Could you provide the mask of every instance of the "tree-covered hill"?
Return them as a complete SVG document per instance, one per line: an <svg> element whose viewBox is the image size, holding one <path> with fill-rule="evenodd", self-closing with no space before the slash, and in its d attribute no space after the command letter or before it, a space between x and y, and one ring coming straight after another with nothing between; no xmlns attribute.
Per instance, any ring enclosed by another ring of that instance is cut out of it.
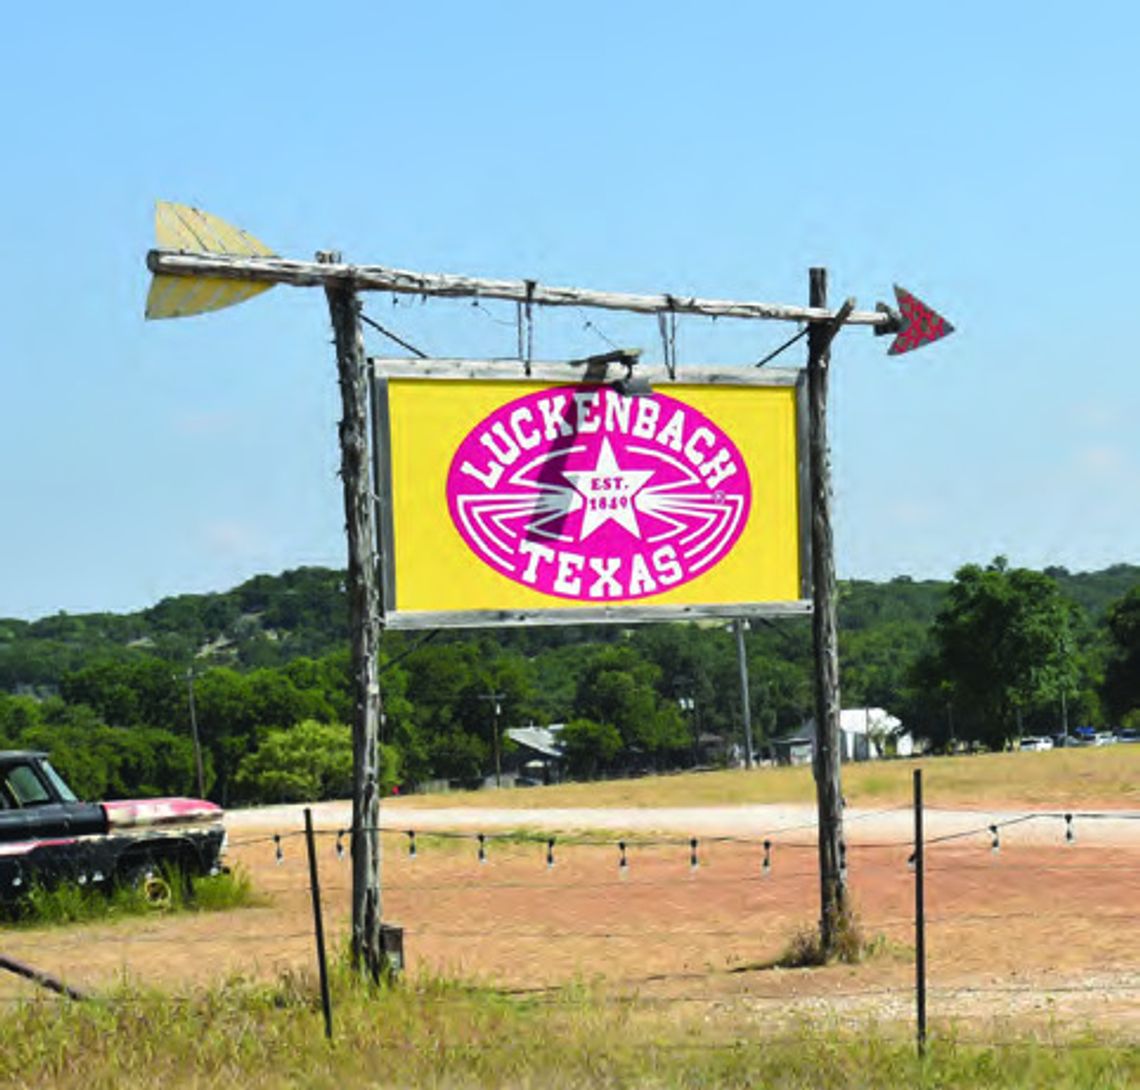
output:
<svg viewBox="0 0 1140 1090"><path fill-rule="evenodd" d="M0 618L0 692L57 686L62 677L94 658L124 659L140 652L175 662L230 666L240 670L284 665L298 656L319 657L344 645L348 635L344 572L307 566L275 575L258 575L228 591L167 597L151 607L134 613L55 614L33 621ZM943 602L950 582L914 580L903 575L882 583L860 580L839 581L839 614L841 629L851 633L865 633L899 624L930 626ZM1102 620L1108 608L1140 581L1140 565L1118 564L1099 572L1075 573L1052 567L1043 573L1055 579L1064 595L1080 605L1094 625ZM529 655L568 644L617 638L618 630L567 626L500 630L494 641Z"/></svg>
<svg viewBox="0 0 1140 1090"><path fill-rule="evenodd" d="M305 797L342 790L350 753L347 606L342 572L304 567L275 576L260 575L225 593L175 596L134 614L59 614L36 621L0 620L0 746L46 747L86 794L196 791L192 727L201 734L208 792L223 803ZM725 761L743 739L736 645L729 625L706 622L699 625L569 626L383 634L380 651L386 776L409 784L431 779L476 780L493 768L498 726L565 722L570 773L582 776ZM849 580L839 587L841 686L844 707L883 706L935 745L967 739L999 746L1021 733L1053 733L1062 721L1140 725L1135 663L1140 660L1140 568L1122 564L1098 573L1026 572L998 558L988 566L966 565L951 582ZM754 734L759 750L812 715L811 621L803 617L754 622L745 635ZM491 714L490 693L500 694L501 723Z"/></svg>
<svg viewBox="0 0 1140 1090"><path fill-rule="evenodd" d="M0 690L7 691L58 686L61 677L95 658L127 659L138 652L176 662L226 665L241 669L282 665L299 656L320 656L344 645L349 636L343 572L310 566L274 575L259 575L226 592L171 596L144 610L132 613L55 614L33 621L0 618ZM904 577L885 584L856 581L840 583L840 624L855 631L898 619L929 624L947 584L935 582L916 583ZM617 638L619 629L578 626L500 629L495 641L528 654L569 644Z"/></svg>
<svg viewBox="0 0 1140 1090"><path fill-rule="evenodd" d="M1081 606L1095 623L1104 618L1109 608L1140 582L1140 566L1121 563L1096 572L1071 573L1063 567L1045 567L1043 574L1056 580L1063 594Z"/></svg>
<svg viewBox="0 0 1140 1090"><path fill-rule="evenodd" d="M0 618L0 692L57 686L62 677L95 658L125 659L140 653L176 662L227 665L243 669L284 664L299 656L320 656L347 641L347 609L342 572L310 566L275 575L258 575L230 591L169 597L144 610L127 614L56 614L32 622Z"/></svg>

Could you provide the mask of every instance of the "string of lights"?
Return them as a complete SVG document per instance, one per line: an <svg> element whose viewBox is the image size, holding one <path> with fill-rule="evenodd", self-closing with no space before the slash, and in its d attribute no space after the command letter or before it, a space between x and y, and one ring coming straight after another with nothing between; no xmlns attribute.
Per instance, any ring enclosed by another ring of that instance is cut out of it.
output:
<svg viewBox="0 0 1140 1090"><path fill-rule="evenodd" d="M403 839L412 861L421 853L420 838L458 839L475 846L476 875L493 873L494 848L541 849L537 854L557 879L513 880L524 860L512 859L507 881L465 876L439 881L406 881L410 871L399 872L399 880L384 883L385 891L400 897L425 896L446 907L448 893L467 898L504 890L564 897L568 887L584 891L613 891L624 885L668 891L680 888L731 887L759 890L772 882L810 880L816 876L813 868L793 865L774 868L784 844L740 836L617 838L558 838L549 834L384 830ZM739 908L746 914L739 924L715 919L669 926L606 925L596 921L579 927L562 918L545 924L498 915L494 928L430 918L403 928L407 937L433 943L484 941L548 944L577 940L598 944L601 958L629 943L664 942L681 958L692 955L714 940L733 943L736 957L759 944L758 953L771 944L772 902L748 898ZM642 996L636 989L658 982L727 980L731 974L751 973L744 1001L788 1003L890 998L910 1002L911 988L873 986L803 995L757 989L752 982L764 979L757 975L778 962L769 960L697 972L655 973L636 980L607 981L607 988L634 989L627 999L639 1003L726 1002L725 995ZM90 930L59 938L13 930L8 941L17 949L74 954L94 941L122 950L126 966L132 945L150 949L166 943L204 952L214 947L232 947L234 935L228 930L212 934L187 933L172 916L152 930L93 935ZM949 1004L971 996L1058 998L1087 994L1127 1000L1140 992L1140 980L1109 962L1109 977L1086 983L1044 980L1006 984L942 985L927 989L932 1000ZM930 867L932 873L976 872L1068 875L1081 883L1070 895L1098 887L1089 875L1112 875L1115 886L1134 881L1130 872L1122 871L1119 862L1092 862L1082 854L1070 854L1071 838L1059 845L1063 865L1018 855L1018 844L1006 850L1010 859L973 861L959 854L946 864ZM1008 910L982 911L944 907L924 918L933 927L992 927L1003 922L1042 919L1042 912L1012 906ZM294 927L260 927L242 941L251 953L281 946L276 955L296 959L301 942L307 947L313 933L298 929ZM613 848L613 876L600 881L576 868L561 868L562 856L579 847ZM288 846L303 833L294 830L254 835L236 842L255 850L271 845L274 863L283 864ZM1003 828L1047 816L1062 820L1069 832L1078 814L1018 814L969 830L970 834L997 840ZM756 867L743 874L718 872L718 846L740 847L752 851ZM677 851L676 868L666 875L655 869L638 873L637 848L649 847L664 855ZM915 923L909 915L868 915L860 924L883 930L896 938ZM1124 934L1140 920L1137 912L1097 909L1097 921ZM1075 901L1068 907L1051 907L1045 917L1051 925L1089 918ZM308 881L268 882L262 892L310 895ZM554 1003L563 984L546 988L502 990L502 994L526 995ZM899 871L900 860L859 860L859 868ZM350 890L346 883L322 883L324 897L336 898ZM346 830L324 830L322 835L343 849ZM487 912L495 901L466 901L467 911ZM347 926L342 914L332 922L331 933L343 937ZM906 841L881 846L890 849L906 848ZM419 873L431 878L431 859ZM680 871L686 861L692 887ZM619 913L621 901L605 900ZM853 858L867 846L854 845ZM777 918L787 920L786 905Z"/></svg>
<svg viewBox="0 0 1140 1090"><path fill-rule="evenodd" d="M543 831L514 830L499 832L436 829L422 830L367 826L361 831L404 838L409 859L419 858L421 844L428 839L469 841L476 844L479 863L488 862L488 847L544 845L547 868L555 865L555 844L563 848L586 847L614 848L618 854L618 868L624 873L630 869L630 851L678 847L688 848L690 869L698 870L706 846L725 845L749 846L763 851L763 872L771 871L773 849L815 850L815 842L776 840L780 837L815 828L815 821L780 827L767 834L709 834L702 836L653 836L626 834L601 837L591 834L555 836ZM1133 819L1140 816L1130 812L1081 811L1069 812L1041 811L1021 814L926 839L923 846L928 850L959 841L988 836L993 855L1001 851L1001 831L1016 825L1045 820L1058 820L1064 823L1063 843L1070 847L1076 842L1076 820ZM277 863L284 862L284 839L304 835L300 830L232 840L231 848L273 842ZM901 840L845 844L840 848L845 862L848 851L857 854L874 850L912 850L913 841ZM339 861L347 856L346 838L351 838L351 828L316 830L316 837L335 837L335 854ZM899 806L853 815L848 821L863 821L909 809ZM913 852L906 862L913 869ZM861 859L860 867L875 866Z"/></svg>

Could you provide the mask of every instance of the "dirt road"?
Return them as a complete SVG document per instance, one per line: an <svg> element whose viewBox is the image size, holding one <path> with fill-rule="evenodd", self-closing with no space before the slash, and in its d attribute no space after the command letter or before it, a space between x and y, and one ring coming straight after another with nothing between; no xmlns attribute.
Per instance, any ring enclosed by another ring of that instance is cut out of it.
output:
<svg viewBox="0 0 1140 1090"><path fill-rule="evenodd" d="M420 809L395 798L381 805L381 827L395 831L529 829L558 832L582 830L705 836L730 835L815 842L816 814L814 806L787 804L714 807L560 808L522 809L491 806ZM1059 811L1042 811L1030 820L1022 820L1033 811L938 809L924 811L924 830L928 839L976 834L980 842L989 843L988 825L1000 825L1002 840L1011 844L1065 844L1067 824ZM910 807L899 807L882 810L852 808L845 813L845 832L850 845L911 841L915 821ZM1140 845L1140 813L1101 811L1094 817L1076 813L1071 826L1076 840L1087 845ZM303 806L289 805L230 811L226 823L234 831L300 829L303 825ZM346 828L352 823L349 801L316 803L313 807L315 825L328 829Z"/></svg>
<svg viewBox="0 0 1140 1090"><path fill-rule="evenodd" d="M650 1002L728 1004L768 1027L796 1015L906 1020L913 1010L914 877L907 868L913 817L908 810L847 812L851 898L873 954L859 965L797 971L772 967L797 933L812 932L819 911L813 812L805 806L604 810L417 809L395 802L384 806L383 909L385 919L404 926L409 972L443 975L528 992L583 981ZM1137 1036L1140 1024L1140 822L1123 817L1075 819L1076 840L1067 845L1060 816L1021 822L1024 813L932 811L926 815L929 838L969 834L931 845L926 868L930 1020L961 1019L969 1029L1010 1018L1021 1024L1106 1025ZM126 978L180 992L232 978L314 973L312 926L300 807L276 807L230 813L231 861L246 870L266 899L263 907L0 934L0 950L99 993ZM343 949L349 930L350 862L336 852L336 831L350 824L346 803L317 806L318 855L331 950ZM612 830L605 843L557 842L554 867L546 866L546 844L490 837L482 863L474 839L434 838L430 830L505 831L525 826L538 831ZM29 984L0 979L0 997L31 993ZM618 831L633 831L623 869L616 843ZM1000 853L992 853L987 825L1002 821ZM690 867L689 835L699 837L698 867ZM762 838L772 839L771 868L764 870ZM416 856L409 854L408 827L418 831Z"/></svg>

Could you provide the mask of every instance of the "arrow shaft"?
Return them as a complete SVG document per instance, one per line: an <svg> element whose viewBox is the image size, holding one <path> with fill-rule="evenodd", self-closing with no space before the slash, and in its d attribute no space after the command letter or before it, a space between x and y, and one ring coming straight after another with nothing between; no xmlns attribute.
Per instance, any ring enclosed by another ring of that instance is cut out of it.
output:
<svg viewBox="0 0 1140 1090"><path fill-rule="evenodd" d="M488 298L547 306L578 306L649 314L670 313L701 315L707 317L815 323L833 323L840 313L829 309L757 302L718 300L665 294L645 295L548 286L533 282L491 279L445 274L422 273L373 265L329 264L260 256L243 256L151 250L146 259L149 268L155 275L222 278L305 287L340 284L364 291L383 291L426 296ZM886 313L851 311L842 324L886 327L892 321Z"/></svg>

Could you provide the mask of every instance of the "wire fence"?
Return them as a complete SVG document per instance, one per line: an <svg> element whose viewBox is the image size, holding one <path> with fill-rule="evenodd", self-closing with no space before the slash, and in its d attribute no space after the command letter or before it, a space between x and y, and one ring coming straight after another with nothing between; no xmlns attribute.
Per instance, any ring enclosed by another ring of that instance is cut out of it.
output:
<svg viewBox="0 0 1140 1090"><path fill-rule="evenodd" d="M847 819L846 878L867 959L856 969L790 972L807 957L803 939L816 931L819 883L814 821L749 835L582 835L490 830L381 829L383 918L401 926L408 972L467 977L509 995L556 1002L570 982L596 980L610 1001L669 1006L719 1003L906 1020L916 1002L915 841L911 838L860 840L855 829L865 820L908 808L892 808ZM936 1021L973 1020L980 1010L996 1016L1083 1020L1108 1012L1134 1048L1140 1035L1140 838L1083 836L1089 828L1140 820L1135 812L1057 810L1020 813L994 820L979 812L969 828L924 839L926 1001ZM310 873L304 828L231 836L228 858L251 879L257 902L249 909L98 921L68 928L3 929L3 950L75 985L97 1002L132 1001L111 986L125 976L182 994L225 977L314 972L316 966ZM333 951L345 950L351 934L351 830L325 827L312 835L323 917ZM0 1003L26 1002L29 986L11 979L0 987ZM1033 825L1044 831L1038 838L1018 839L1013 831Z"/></svg>

